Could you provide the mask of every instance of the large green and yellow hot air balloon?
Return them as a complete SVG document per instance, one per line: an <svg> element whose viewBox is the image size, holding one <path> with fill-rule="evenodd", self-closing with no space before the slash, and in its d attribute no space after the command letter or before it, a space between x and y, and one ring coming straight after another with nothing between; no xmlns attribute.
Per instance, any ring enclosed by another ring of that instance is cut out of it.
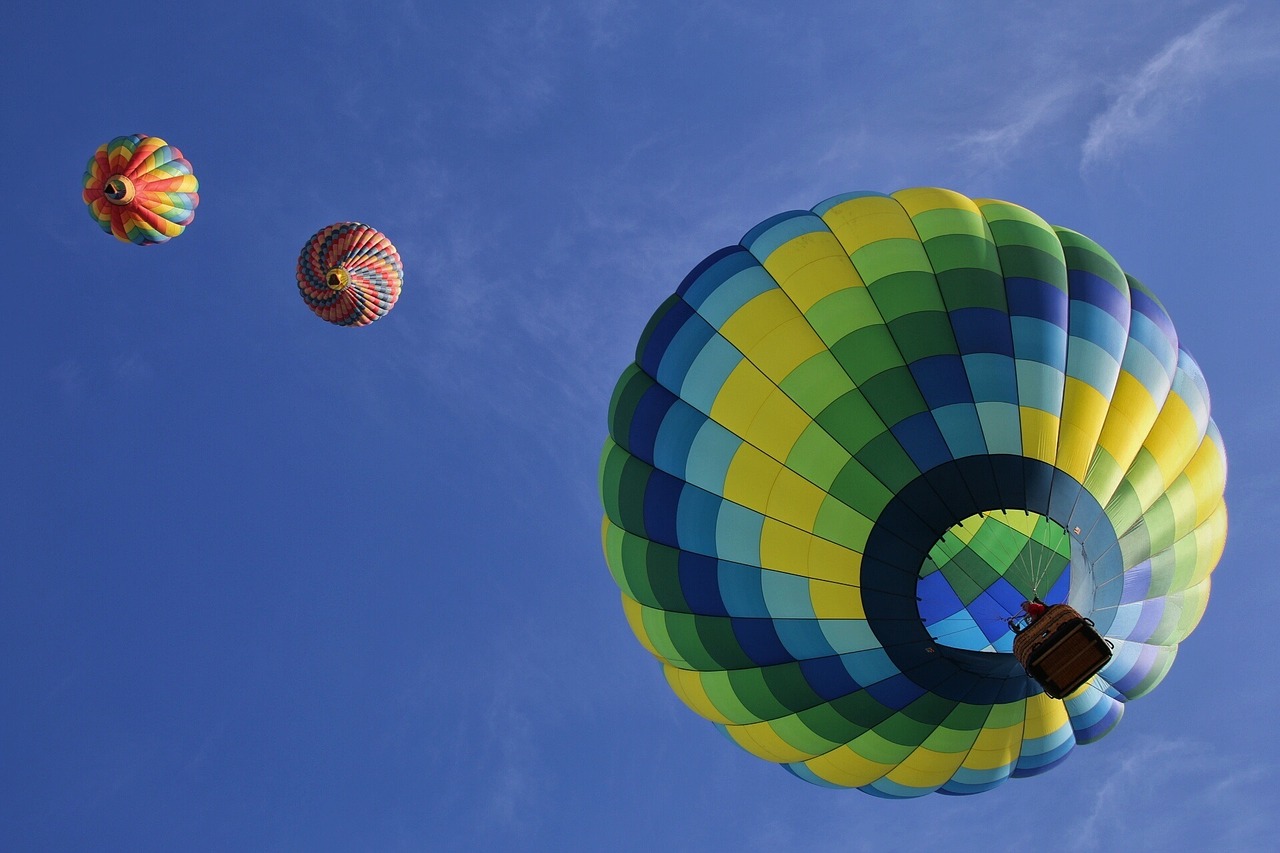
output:
<svg viewBox="0 0 1280 853"><path fill-rule="evenodd" d="M698 265L654 315L614 393L601 469L604 549L633 631L660 661L674 693L742 747L812 782L895 798L985 791L1010 777L1039 774L1116 726L1126 702L1157 686L1203 613L1226 533L1225 458L1204 379L1159 301L1096 243L1016 205L927 188L836 196L812 209L775 215ZM1010 617L1032 596L1070 605L1093 621L1115 651L1101 672L1064 699L1050 698L1013 657Z"/></svg>
<svg viewBox="0 0 1280 853"><path fill-rule="evenodd" d="M83 179L82 197L91 215L105 231L120 240L138 245L150 245L165 242L181 234L192 221L199 201L199 185L190 164L177 149L158 137L136 134L118 137L102 145L88 162Z"/></svg>

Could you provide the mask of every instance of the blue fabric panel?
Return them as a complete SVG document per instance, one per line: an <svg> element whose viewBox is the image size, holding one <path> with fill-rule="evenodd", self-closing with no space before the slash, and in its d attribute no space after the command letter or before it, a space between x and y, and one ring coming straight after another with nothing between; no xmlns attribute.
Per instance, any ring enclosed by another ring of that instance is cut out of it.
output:
<svg viewBox="0 0 1280 853"><path fill-rule="evenodd" d="M953 403L974 402L964 361L957 355L939 355L920 359L909 365L910 371L926 403L931 410Z"/></svg>
<svg viewBox="0 0 1280 853"><path fill-rule="evenodd" d="M686 465L686 479L691 483L716 493L722 491L729 466L743 443L741 439L713 421L705 420L689 449Z"/></svg>
<svg viewBox="0 0 1280 853"><path fill-rule="evenodd" d="M728 610L725 606L721 597L718 577L718 560L713 557L696 554L685 551L679 555L678 569L681 592L693 613L720 616L728 615Z"/></svg>
<svg viewBox="0 0 1280 853"><path fill-rule="evenodd" d="M987 354L971 354L963 357L974 402L995 402L1017 404L1018 400L1015 361L1003 355Z"/></svg>
<svg viewBox="0 0 1280 853"><path fill-rule="evenodd" d="M647 539L675 547L679 547L675 510L685 483L677 478L655 469L650 474L645 488L643 504L645 534Z"/></svg>
<svg viewBox="0 0 1280 853"><path fill-rule="evenodd" d="M707 421L706 417L686 403L675 398L677 402L668 410L654 440L653 451L653 462L656 467L681 478L687 479L685 468L689 450L699 431Z"/></svg>
<svg viewBox="0 0 1280 853"><path fill-rule="evenodd" d="M768 666L792 662L792 658L777 636L771 620L767 618L753 619L732 618L731 623L735 637L745 654L758 666Z"/></svg>
<svg viewBox="0 0 1280 853"><path fill-rule="evenodd" d="M1020 360L1030 360L1061 369L1065 363L1068 337L1066 329L1036 318L1022 317L1011 317L1011 321L1016 357Z"/></svg>
<svg viewBox="0 0 1280 853"><path fill-rule="evenodd" d="M1060 415L1065 383L1065 376L1056 366L1038 361L1018 360L1017 365L1018 391L1019 405L1037 409L1056 415Z"/></svg>
<svg viewBox="0 0 1280 853"><path fill-rule="evenodd" d="M676 525L676 535L681 549L701 554L714 554L716 545L715 527L722 500L719 496L690 485L685 487L679 495Z"/></svg>
<svg viewBox="0 0 1280 853"><path fill-rule="evenodd" d="M764 516L754 511L724 500L721 505L716 526L716 553L724 559L751 565L760 566L760 552L759 545Z"/></svg>
<svg viewBox="0 0 1280 853"><path fill-rule="evenodd" d="M752 300L763 292L777 288L777 284L763 267L755 266L741 271L726 280L705 298L698 311L710 324L718 329L735 313Z"/></svg>
<svg viewBox="0 0 1280 853"><path fill-rule="evenodd" d="M1115 284L1089 271L1068 268L1068 292L1072 301L1090 304L1107 313L1123 326L1128 325L1131 308L1129 294L1116 288Z"/></svg>
<svg viewBox="0 0 1280 853"><path fill-rule="evenodd" d="M642 395L633 412L627 439L629 452L647 462L652 463L655 457L655 441L669 410L676 404L677 398L667 390L657 385L651 385L649 389Z"/></svg>
<svg viewBox="0 0 1280 853"><path fill-rule="evenodd" d="M691 314L679 328L674 330L659 358L651 368L647 361L642 365L647 373L665 387L678 392L684 383L692 365L710 342L716 339L716 332L701 318ZM650 341L655 341L659 336L657 330ZM665 326L658 331L665 333Z"/></svg>
<svg viewBox="0 0 1280 853"><path fill-rule="evenodd" d="M729 375L743 359L742 354L723 338L718 335L707 340L685 372L678 386L668 383L662 375L657 376L662 384L677 391L687 402L706 413L710 413L715 400Z"/></svg>
<svg viewBox="0 0 1280 853"><path fill-rule="evenodd" d="M960 458L971 456L985 455L987 451L982 425L975 406L971 402L945 406L933 409L933 415L953 458Z"/></svg>
<svg viewBox="0 0 1280 853"><path fill-rule="evenodd" d="M1006 279L1006 293L1009 315L1013 318L1021 317L1038 319L1065 330L1068 325L1068 295L1053 284L1036 279L1012 277Z"/></svg>
<svg viewBox="0 0 1280 853"><path fill-rule="evenodd" d="M951 459L950 451L931 414L927 411L912 415L894 425L890 430L897 439L918 470L927 471L940 464Z"/></svg>
<svg viewBox="0 0 1280 853"><path fill-rule="evenodd" d="M636 361L645 373L653 377L659 377L660 366L673 340L695 314L691 306L681 300L669 299L655 314L646 329L647 334L643 335L637 352ZM706 328L703 332L704 337L712 334L713 330Z"/></svg>
<svg viewBox="0 0 1280 853"><path fill-rule="evenodd" d="M1001 311L989 308L962 308L949 314L959 352L962 356L977 353L994 353L1012 357L1014 353L1013 348L1012 333L1009 316Z"/></svg>
<svg viewBox="0 0 1280 853"><path fill-rule="evenodd" d="M746 233L740 242L755 256L762 261L768 258L777 248L798 237L818 231L830 232L821 218L808 211L789 211L770 217Z"/></svg>
<svg viewBox="0 0 1280 853"><path fill-rule="evenodd" d="M709 256L691 270L676 290L676 294L695 309L724 281L744 269L758 265L758 261L743 247L735 245L721 249Z"/></svg>
<svg viewBox="0 0 1280 853"><path fill-rule="evenodd" d="M1128 318L1122 323L1108 313L1097 307L1084 302L1072 301L1070 336L1093 342L1106 351L1118 362L1122 359L1123 353L1128 337Z"/></svg>
<svg viewBox="0 0 1280 853"><path fill-rule="evenodd" d="M811 619L779 619L775 617L774 626L780 640L790 655L797 660L802 661L809 659L831 659L822 656L829 656L835 653L826 640L819 625Z"/></svg>
<svg viewBox="0 0 1280 853"><path fill-rule="evenodd" d="M810 688L825 701L832 701L848 695L859 689L860 685L850 676L848 670L839 657L825 657L801 658L799 662L801 670Z"/></svg>

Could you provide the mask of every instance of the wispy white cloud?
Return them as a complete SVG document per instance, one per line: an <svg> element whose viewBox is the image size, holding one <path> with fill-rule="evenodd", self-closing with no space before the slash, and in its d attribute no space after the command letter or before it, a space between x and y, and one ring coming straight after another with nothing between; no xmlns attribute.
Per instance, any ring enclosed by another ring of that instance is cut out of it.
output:
<svg viewBox="0 0 1280 853"><path fill-rule="evenodd" d="M1115 158L1140 140L1151 135L1205 96L1212 86L1225 83L1253 70L1272 66L1280 53L1280 47L1274 40L1274 28L1258 26L1241 18L1242 5L1230 5L1208 17L1188 32L1171 40L1135 74L1119 85L1105 110L1092 119L1081 150L1082 169Z"/></svg>

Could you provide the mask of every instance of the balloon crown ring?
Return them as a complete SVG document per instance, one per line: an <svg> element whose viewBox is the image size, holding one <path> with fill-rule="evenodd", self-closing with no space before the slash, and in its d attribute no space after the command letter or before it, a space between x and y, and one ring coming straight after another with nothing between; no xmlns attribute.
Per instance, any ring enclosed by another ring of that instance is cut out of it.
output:
<svg viewBox="0 0 1280 853"><path fill-rule="evenodd" d="M115 175L105 183L103 191L104 195L110 203L117 205L124 205L130 203L136 195L136 189L134 184L129 178L122 175Z"/></svg>
<svg viewBox="0 0 1280 853"><path fill-rule="evenodd" d="M330 269L326 274L326 283L330 290L337 291L341 291L348 287L351 281L350 276L347 270L340 266Z"/></svg>

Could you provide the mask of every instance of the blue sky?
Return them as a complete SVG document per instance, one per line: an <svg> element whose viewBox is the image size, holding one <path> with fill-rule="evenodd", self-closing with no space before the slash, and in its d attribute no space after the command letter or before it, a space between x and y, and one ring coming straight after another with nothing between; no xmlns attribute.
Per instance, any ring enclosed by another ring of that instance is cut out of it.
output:
<svg viewBox="0 0 1280 853"><path fill-rule="evenodd" d="M1280 697L1267 656L1280 597L1269 533L1279 492L1275 455L1280 299L1274 280L1275 139L1280 138L1280 12L1263 2L922 3L594 2L453 4L314 2L286 12L264 3L183 4L160 11L76 3L29 6L10 20L2 68L10 144L3 231L9 266L0 460L0 847L9 850L751 850L1022 849L1028 824L1062 829L1076 850L1266 848L1280 829L1273 807L1280 763L1272 722ZM1161 297L1206 375L1228 451L1231 530L1208 612L1160 689L1131 705L1117 730L1050 773L977 796L894 803L810 786L734 747L679 702L628 629L600 550L596 469L610 391L649 315L693 265L767 216L854 189L889 191L920 184L1011 200L1096 239ZM87 217L78 195L83 165L102 141L137 132L165 137L191 160L202 185L196 221L179 240L146 251L112 241ZM402 300L387 318L364 330L333 328L306 311L292 279L298 249L322 225L351 218L380 227L397 244L407 272Z"/></svg>

